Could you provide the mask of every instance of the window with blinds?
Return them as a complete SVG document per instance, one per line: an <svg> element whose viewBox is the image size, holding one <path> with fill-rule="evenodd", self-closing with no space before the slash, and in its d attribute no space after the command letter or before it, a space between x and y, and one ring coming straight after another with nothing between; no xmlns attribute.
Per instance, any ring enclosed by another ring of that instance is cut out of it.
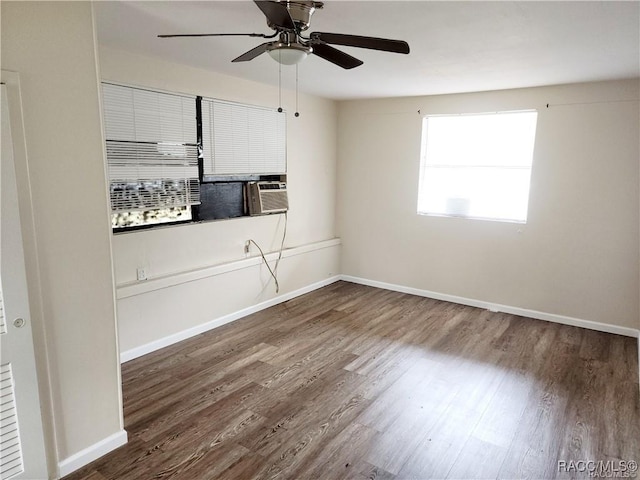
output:
<svg viewBox="0 0 640 480"><path fill-rule="evenodd" d="M202 138L204 175L253 175L282 174L286 173L286 115L273 109L209 99L203 99L201 104L202 118Z"/></svg>
<svg viewBox="0 0 640 480"><path fill-rule="evenodd" d="M119 228L191 220L191 207L200 203L195 97L164 93L106 83L102 84L107 157L113 228Z"/></svg>

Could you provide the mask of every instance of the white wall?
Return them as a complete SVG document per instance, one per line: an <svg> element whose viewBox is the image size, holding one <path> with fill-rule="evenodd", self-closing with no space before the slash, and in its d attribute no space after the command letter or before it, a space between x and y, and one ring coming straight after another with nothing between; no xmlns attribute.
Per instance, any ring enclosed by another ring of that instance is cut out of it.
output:
<svg viewBox="0 0 640 480"><path fill-rule="evenodd" d="M472 299L634 329L639 328L639 156L639 81L629 81L586 84L454 95L347 102L339 103L338 234L343 241L342 274ZM526 225L416 215L420 148L421 115L528 109L539 110L528 220Z"/></svg>
<svg viewBox="0 0 640 480"><path fill-rule="evenodd" d="M91 4L87 2L1 2L2 69L18 72L21 82L25 144L18 147L17 165L32 314L48 436L48 445L54 461L63 462L78 452L121 431L122 421L113 278L101 118L98 93L98 79ZM33 224L28 202L29 183L32 191ZM54 473L57 465L50 465Z"/></svg>
<svg viewBox="0 0 640 480"><path fill-rule="evenodd" d="M120 288L136 284L136 267L145 266L150 279L177 276L191 271L244 260L243 244L250 238L256 240L266 252L278 250L281 242L284 218L281 214L262 217L244 218L118 234L113 237L116 282ZM283 106L287 112L287 131L288 187L290 210L285 248L294 248L335 238L335 223L337 114L335 102L300 94L300 117L294 118L294 93L286 90L283 94ZM118 300L118 321L120 329L121 351L126 352L274 297L274 286L263 287L267 280L260 268L256 267L183 284ZM226 76L153 58L102 47L99 55L102 79L113 82L222 99L263 106L277 107L278 88ZM338 274L339 246L287 257L281 265L281 295ZM168 306L180 305L180 315Z"/></svg>

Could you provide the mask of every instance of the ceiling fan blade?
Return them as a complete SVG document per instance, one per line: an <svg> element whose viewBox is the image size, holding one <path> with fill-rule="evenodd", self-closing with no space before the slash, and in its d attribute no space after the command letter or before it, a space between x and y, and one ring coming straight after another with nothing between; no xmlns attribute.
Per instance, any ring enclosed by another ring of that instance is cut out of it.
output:
<svg viewBox="0 0 640 480"><path fill-rule="evenodd" d="M249 61L255 58L260 55L266 51L271 42L266 42L248 51L236 58L231 61L234 62L238 62Z"/></svg>
<svg viewBox="0 0 640 480"><path fill-rule="evenodd" d="M314 40L318 40L325 43L339 45L378 50L396 53L408 54L410 50L408 43L404 41L354 35L318 32L313 32L310 37Z"/></svg>
<svg viewBox="0 0 640 480"><path fill-rule="evenodd" d="M330 46L325 44L318 43L313 45L313 51L312 53L328 61L345 69L351 69L359 66L363 64L362 61L352 56Z"/></svg>
<svg viewBox="0 0 640 480"><path fill-rule="evenodd" d="M276 1L254 0L254 2L267 18L270 24L286 30L295 30L295 25L288 10L284 4Z"/></svg>
<svg viewBox="0 0 640 480"><path fill-rule="evenodd" d="M165 34L157 35L158 38L164 38L187 37L197 37L220 36L247 36L252 37L271 38L264 34L252 33L200 33L198 34Z"/></svg>

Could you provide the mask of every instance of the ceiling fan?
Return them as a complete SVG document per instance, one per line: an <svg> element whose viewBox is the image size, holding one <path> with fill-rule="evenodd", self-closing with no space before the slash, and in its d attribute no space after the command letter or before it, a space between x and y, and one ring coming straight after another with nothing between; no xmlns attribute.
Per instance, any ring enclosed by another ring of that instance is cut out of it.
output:
<svg viewBox="0 0 640 480"><path fill-rule="evenodd" d="M405 41L363 36L333 33L312 32L307 36L303 33L309 28L311 17L315 10L323 8L324 2L309 0L268 1L253 0L266 17L268 26L275 31L273 34L243 33L174 34L170 35L157 35L161 38L221 36L248 36L275 40L263 43L232 60L234 62L250 61L265 52L281 64L290 65L296 64L303 60L311 53L345 69L356 68L364 63L360 60L331 46L339 45L406 54L410 52L409 45Z"/></svg>

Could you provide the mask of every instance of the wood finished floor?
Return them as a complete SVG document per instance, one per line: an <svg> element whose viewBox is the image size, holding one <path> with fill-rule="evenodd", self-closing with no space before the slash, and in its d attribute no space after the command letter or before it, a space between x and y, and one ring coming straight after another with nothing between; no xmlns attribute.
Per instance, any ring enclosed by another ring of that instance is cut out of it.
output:
<svg viewBox="0 0 640 480"><path fill-rule="evenodd" d="M179 479L273 479L589 478L587 473L558 473L558 461L640 461L640 425L637 346L636 339L581 329L347 283L339 282L123 365L124 417L130 443L64 479L70 480Z"/></svg>

